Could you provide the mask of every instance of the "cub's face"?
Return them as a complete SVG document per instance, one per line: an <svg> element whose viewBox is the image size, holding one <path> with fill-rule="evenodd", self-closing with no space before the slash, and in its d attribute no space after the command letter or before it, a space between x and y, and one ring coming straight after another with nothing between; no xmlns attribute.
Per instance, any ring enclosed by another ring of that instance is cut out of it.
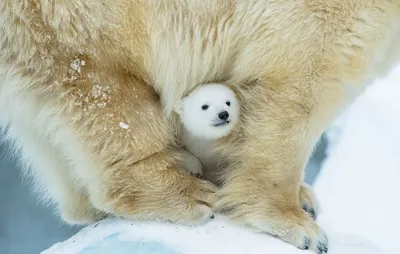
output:
<svg viewBox="0 0 400 254"><path fill-rule="evenodd" d="M231 89L224 85L220 84L207 84L199 87L182 100L176 110L180 116L186 130L192 135L209 139L217 139L229 134L237 122L239 117L240 106L235 94Z"/></svg>

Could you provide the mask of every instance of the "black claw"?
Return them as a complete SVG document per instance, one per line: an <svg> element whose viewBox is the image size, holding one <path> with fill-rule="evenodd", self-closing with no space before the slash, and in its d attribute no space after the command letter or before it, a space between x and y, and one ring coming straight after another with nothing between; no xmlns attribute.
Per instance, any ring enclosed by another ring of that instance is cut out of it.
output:
<svg viewBox="0 0 400 254"><path fill-rule="evenodd" d="M315 211L312 207L309 212L310 214L314 221L315 219L316 221L317 216Z"/></svg>
<svg viewBox="0 0 400 254"><path fill-rule="evenodd" d="M316 210L310 207L306 204L303 204L302 207L303 210L310 214L310 216L314 219L312 220L316 220L317 216L316 212L314 211Z"/></svg>
<svg viewBox="0 0 400 254"><path fill-rule="evenodd" d="M309 212L310 209L308 205L307 204L303 204L302 207L303 210L307 212Z"/></svg>
<svg viewBox="0 0 400 254"><path fill-rule="evenodd" d="M324 252L327 253L328 253L328 248L325 244L324 246Z"/></svg>
<svg viewBox="0 0 400 254"><path fill-rule="evenodd" d="M329 248L329 241L327 236L325 234L324 239L325 237L325 243L322 245L324 245L324 249L325 253L327 253Z"/></svg>
<svg viewBox="0 0 400 254"><path fill-rule="evenodd" d="M211 214L210 218L213 219L215 218L215 215L213 214Z"/></svg>
<svg viewBox="0 0 400 254"><path fill-rule="evenodd" d="M310 240L308 237L304 237L303 242L303 248L301 249L306 250L308 250L310 246L311 241Z"/></svg>
<svg viewBox="0 0 400 254"><path fill-rule="evenodd" d="M319 241L317 246L318 252L319 254L323 253L327 253L328 252L328 248L326 244L321 242L320 243Z"/></svg>

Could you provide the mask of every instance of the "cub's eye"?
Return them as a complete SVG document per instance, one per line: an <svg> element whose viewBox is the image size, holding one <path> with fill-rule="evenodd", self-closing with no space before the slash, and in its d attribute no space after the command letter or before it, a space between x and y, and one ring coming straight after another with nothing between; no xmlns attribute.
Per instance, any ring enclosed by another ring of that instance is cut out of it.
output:
<svg viewBox="0 0 400 254"><path fill-rule="evenodd" d="M202 108L204 110L206 110L210 107L207 105L203 105Z"/></svg>
<svg viewBox="0 0 400 254"><path fill-rule="evenodd" d="M226 103L227 106L230 106L231 104L230 100L229 102L228 100Z"/></svg>

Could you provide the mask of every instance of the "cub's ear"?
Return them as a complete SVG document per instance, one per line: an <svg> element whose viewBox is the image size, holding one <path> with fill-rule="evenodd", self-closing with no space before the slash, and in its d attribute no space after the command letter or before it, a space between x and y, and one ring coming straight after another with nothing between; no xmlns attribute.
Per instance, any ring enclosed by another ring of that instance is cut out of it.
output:
<svg viewBox="0 0 400 254"><path fill-rule="evenodd" d="M174 110L178 115L181 115L183 112L183 99L179 100L175 105Z"/></svg>

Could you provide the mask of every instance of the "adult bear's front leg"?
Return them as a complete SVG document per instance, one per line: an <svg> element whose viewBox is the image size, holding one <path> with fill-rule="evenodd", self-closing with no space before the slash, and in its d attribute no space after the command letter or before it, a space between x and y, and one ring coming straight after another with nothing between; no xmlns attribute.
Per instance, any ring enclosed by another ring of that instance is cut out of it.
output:
<svg viewBox="0 0 400 254"><path fill-rule="evenodd" d="M300 191L303 184L303 170L316 142L341 102L340 85L333 83L325 85L305 79L301 82L295 81L279 84L259 82L242 89L243 121L243 138L240 138L241 145L233 147L225 147L226 154L231 157L233 167L229 169L226 183L220 192L221 199L217 203L217 208L234 219L257 230L270 233L302 249L311 249L319 253L327 252L328 246L328 241L322 229L318 226L310 215L302 208L304 195L300 195Z"/></svg>
<svg viewBox="0 0 400 254"><path fill-rule="evenodd" d="M211 215L213 205L216 200L215 186L208 182L192 177L179 167L174 149L174 133L172 127L163 118L158 96L146 82L125 72L94 65L90 59L83 62L77 61L80 69L74 73L74 78L63 80L63 85L68 93L58 102L63 104L66 112L61 116L67 120L69 133L64 136L57 137L62 144L62 149L73 165L72 173L86 191L93 206L102 211L129 219L159 220L186 223L197 223ZM60 62L60 70L65 67Z"/></svg>

